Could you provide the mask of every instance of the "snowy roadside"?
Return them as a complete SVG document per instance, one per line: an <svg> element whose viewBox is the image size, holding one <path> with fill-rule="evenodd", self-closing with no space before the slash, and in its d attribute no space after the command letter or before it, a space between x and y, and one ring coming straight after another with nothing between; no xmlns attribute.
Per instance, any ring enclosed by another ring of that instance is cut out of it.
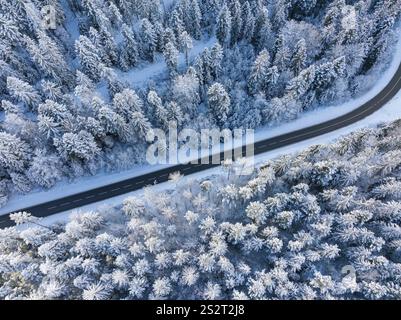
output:
<svg viewBox="0 0 401 320"><path fill-rule="evenodd" d="M368 127L373 127L383 122L392 121L401 118L401 91L388 104L378 111L365 119L345 128L311 139L256 156L255 159L256 166L261 165L269 159L273 159L281 155L294 153L316 144L327 144L338 138L358 129ZM94 211L98 208L105 208L120 205L125 198L132 196L140 196L144 193L143 189L123 195L82 207L78 210L85 212L86 211ZM204 179L210 176L223 173L222 168L218 167L188 176L183 178L184 182L196 179ZM66 221L72 212L77 210L70 210L43 219L41 223L48 225L58 222L62 222ZM173 183L167 182L151 187L153 191L160 192L175 188Z"/></svg>
<svg viewBox="0 0 401 320"><path fill-rule="evenodd" d="M73 183L61 182L50 190L33 192L27 195L17 195L11 196L7 205L0 209L0 215L19 210L23 207L28 207L99 187L162 169L169 165L141 165L126 171L115 173L102 172L91 177L84 177ZM255 142L304 128L335 118L352 111L370 100L384 89L396 72L401 62L401 38L395 49L394 58L390 66L373 88L361 97L338 106L323 107L317 110L306 113L295 120L277 127L261 128L255 132ZM281 154L294 152L314 144L327 142L358 128L376 124L380 122L394 120L401 117L401 94L399 93L390 103L374 114L366 119L348 127L319 137L270 152L256 157L257 161L273 158ZM158 62L141 69L136 69L125 74L127 79L139 84L160 74L165 70L165 62ZM212 38L205 42L197 42L191 52L191 56L197 56L204 48L212 46L216 40ZM211 174L208 170L199 174L206 177ZM180 64L184 63L184 56L180 54ZM124 199L126 195L109 200ZM93 208L99 205L95 204L89 207ZM197 177L197 173L190 177Z"/></svg>
<svg viewBox="0 0 401 320"><path fill-rule="evenodd" d="M305 113L295 120L290 122L281 124L275 127L262 127L256 130L255 135L255 140L259 141L312 126L341 116L353 111L369 101L381 92L389 83L397 71L401 63L401 36L394 50L394 57L389 67L386 71L380 78L372 89L360 97L339 105L322 106L315 110ZM394 117L387 120L395 119Z"/></svg>
<svg viewBox="0 0 401 320"><path fill-rule="evenodd" d="M9 200L5 207L0 208L0 216L20 209L23 207L29 207L41 203L53 200L95 188L138 176L167 167L162 165L151 166L149 165L139 165L125 171L112 173L108 172L101 172L93 176L85 176L74 182L62 181L49 190L35 190L26 195L11 195ZM136 68L131 71L124 73L119 73L122 79L128 82L135 87L139 87L144 85L149 81L166 71L166 66L164 61L160 61L153 64L147 65L142 68ZM190 53L190 59L192 59L200 54L206 48L211 47L216 43L216 39L213 37L205 41L197 41ZM181 67L185 62L185 55L181 53L179 57L179 63Z"/></svg>

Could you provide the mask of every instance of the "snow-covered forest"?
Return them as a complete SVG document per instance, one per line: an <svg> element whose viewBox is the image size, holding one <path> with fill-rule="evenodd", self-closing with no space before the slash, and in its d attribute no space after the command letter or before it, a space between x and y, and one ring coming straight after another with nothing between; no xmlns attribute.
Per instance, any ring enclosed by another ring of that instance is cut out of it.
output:
<svg viewBox="0 0 401 320"><path fill-rule="evenodd" d="M191 180L181 179L179 174L171 175L171 189L163 192L146 189L143 195L128 198L119 206L102 208L96 211L75 213L67 224L45 225L27 213L15 213L12 218L18 223L33 222L29 228L16 227L0 230L0 298L17 299L216 299L401 299L401 139L401 120L371 129L360 129L332 144L313 146L296 154L283 156L260 167L253 176L241 177L232 173L233 165L226 162L223 172L207 179Z"/></svg>
<svg viewBox="0 0 401 320"><path fill-rule="evenodd" d="M177 1L141 0L29 0L18 1L0 0L0 197L0 206L5 204L11 193L27 193L36 188L50 188L63 179L72 179L101 171L123 170L143 162L147 145L146 134L154 128L166 128L168 121L176 121L180 128L255 128L274 125L294 119L301 113L331 102L346 101L366 91L376 80L391 58L392 48L396 40L395 29L401 10L401 0L247 0L181 0ZM49 28L48 14L41 9L50 5L54 10L54 28ZM155 72L148 78L149 68Z"/></svg>

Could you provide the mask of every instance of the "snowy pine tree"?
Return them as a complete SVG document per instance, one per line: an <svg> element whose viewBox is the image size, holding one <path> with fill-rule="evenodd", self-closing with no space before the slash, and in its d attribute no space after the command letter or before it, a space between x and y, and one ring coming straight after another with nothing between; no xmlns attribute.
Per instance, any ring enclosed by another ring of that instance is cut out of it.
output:
<svg viewBox="0 0 401 320"><path fill-rule="evenodd" d="M103 63L100 56L97 54L97 50L93 43L85 36L80 36L75 45L77 53L80 58L80 62L85 71L93 80L98 81L100 77L101 71L103 67Z"/></svg>
<svg viewBox="0 0 401 320"><path fill-rule="evenodd" d="M139 58L139 51L138 44L135 38L133 31L124 23L122 27L122 32L124 39L124 45L121 49L120 64L124 70L128 71L130 68L135 67L138 62Z"/></svg>
<svg viewBox="0 0 401 320"><path fill-rule="evenodd" d="M222 46L226 46L229 44L231 35L232 21L230 11L227 6L228 5L224 5L221 10L217 21L216 34L216 36L218 40Z"/></svg>
<svg viewBox="0 0 401 320"><path fill-rule="evenodd" d="M175 47L173 43L170 42L166 44L164 51L164 56L170 76L171 77L173 78L176 74L178 70L178 57L179 53L177 49Z"/></svg>
<svg viewBox="0 0 401 320"><path fill-rule="evenodd" d="M306 43L304 39L301 39L296 45L293 56L292 55L291 62L291 67L293 71L296 76L306 67L307 51L306 47Z"/></svg>
<svg viewBox="0 0 401 320"><path fill-rule="evenodd" d="M8 170L11 172L23 172L27 164L31 157L32 153L30 146L25 142L16 136L8 134L4 132L0 132L0 163L3 169Z"/></svg>
<svg viewBox="0 0 401 320"><path fill-rule="evenodd" d="M242 26L243 26L241 34L242 34L242 38L247 41L249 41L253 38L254 34L255 24L255 18L252 12L251 7L249 1L245 1L242 6Z"/></svg>
<svg viewBox="0 0 401 320"><path fill-rule="evenodd" d="M149 20L145 19L143 19L141 25L141 39L142 49L144 53L146 58L150 60L152 62L154 61L154 57L156 46L156 34L152 24Z"/></svg>
<svg viewBox="0 0 401 320"><path fill-rule="evenodd" d="M232 22L231 33L231 44L233 45L237 43L240 39L241 36L241 32L243 28L243 22L241 12L241 5L239 1L240 0L236 0L232 1L230 9L231 9Z"/></svg>
<svg viewBox="0 0 401 320"><path fill-rule="evenodd" d="M265 91L268 87L269 75L270 60L270 56L267 50L263 50L256 59L252 68L250 77L248 82L248 86L251 93L256 93Z"/></svg>
<svg viewBox="0 0 401 320"><path fill-rule="evenodd" d="M230 98L224 87L219 83L215 83L209 88L208 93L208 104L211 112L213 116L216 120L219 125L223 125L225 120L227 119L228 114L230 110L231 102Z"/></svg>
<svg viewBox="0 0 401 320"><path fill-rule="evenodd" d="M35 109L40 101L40 97L37 91L29 84L17 78L11 77L7 77L7 88L11 96L12 96L19 101L34 109Z"/></svg>

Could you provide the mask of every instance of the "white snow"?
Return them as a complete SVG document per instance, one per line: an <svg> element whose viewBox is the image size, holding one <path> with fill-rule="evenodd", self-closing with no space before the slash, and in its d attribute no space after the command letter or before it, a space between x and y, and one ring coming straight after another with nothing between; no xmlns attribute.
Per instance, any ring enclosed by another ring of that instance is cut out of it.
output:
<svg viewBox="0 0 401 320"><path fill-rule="evenodd" d="M255 157L255 161L259 163L266 160L275 158L281 155L293 153L317 144L327 144L340 137L348 134L358 129L370 127L374 127L381 123L393 121L401 118L401 90L392 100L379 110L370 116L358 122L346 127L318 137L314 138L272 151Z"/></svg>
<svg viewBox="0 0 401 320"><path fill-rule="evenodd" d="M174 4L175 0L164 0L160 1L165 4L163 5L167 8L165 9L168 9Z"/></svg>
<svg viewBox="0 0 401 320"><path fill-rule="evenodd" d="M2 215L28 207L99 187L159 170L168 166L164 165L148 166L141 166L119 173L101 173L91 177L84 177L73 183L62 182L48 191L33 192L27 195L18 195L12 196L6 206L0 209L0 215ZM255 136L256 141L262 140L297 130L335 118L349 112L370 100L384 89L396 72L401 62L401 38L396 47L394 58L391 65L374 87L368 93L361 97L339 106L332 106L307 113L296 120L273 128L263 128L256 131ZM284 154L294 152L315 144L327 143L343 135L363 127L376 125L381 122L389 121L401 118L401 91L392 101L371 116L348 127L321 136L270 152L255 157L257 163ZM128 73L133 81L145 81L145 76L150 77L163 73L165 62L160 62L140 70L135 70ZM86 209L93 209L103 203L117 204L130 194L126 194L121 196L81 208ZM206 47L214 45L215 39L210 39L209 41L197 44L192 51L192 55L199 53ZM217 168L191 175L191 178L204 177L217 173L221 170ZM165 188L166 183L154 187L157 188ZM183 63L184 58L181 54L179 63ZM56 215L47 219L55 219L60 215Z"/></svg>
<svg viewBox="0 0 401 320"><path fill-rule="evenodd" d="M129 170L117 173L112 173L104 172L100 173L95 176L82 177L77 181L69 184L66 180L59 183L50 190L43 190L24 195L18 195L11 197L6 206L0 209L0 216L23 208L33 206L41 203L50 201L103 186L134 177L142 175L167 167L162 165L156 166L137 166Z"/></svg>
<svg viewBox="0 0 401 320"><path fill-rule="evenodd" d="M67 31L71 38L71 44L73 45L80 35L79 26L75 15L71 10L70 6L66 3L66 0L61 0L61 4L63 8L66 20L65 23L65 27Z"/></svg>
<svg viewBox="0 0 401 320"><path fill-rule="evenodd" d="M123 81L123 82L127 82L134 87L142 87L147 84L151 80L155 80L159 76L166 76L167 72L166 64L163 58L159 55L156 62L152 64L147 64L141 68L135 68L127 72L118 72L119 79ZM216 38L213 37L209 39L204 41L198 41L194 42L194 45L190 52L189 58L191 62L195 57L200 55L205 48L212 47L216 42ZM185 55L182 53L180 53L179 58L179 66L182 67L185 63Z"/></svg>
<svg viewBox="0 0 401 320"><path fill-rule="evenodd" d="M369 101L382 91L385 88L396 73L401 63L401 36L395 49L394 56L390 66L377 82L375 86L368 92L362 96L340 105L322 106L315 110L305 113L295 120L288 123L282 124L276 127L272 127L258 128L255 133L255 141L259 141L305 128L339 117L352 111ZM394 117L389 119L387 120L395 119Z"/></svg>
<svg viewBox="0 0 401 320"><path fill-rule="evenodd" d="M0 209L0 216L24 208L36 205L41 203L50 201L70 195L86 191L98 187L134 177L167 167L162 165L154 166L143 166L136 166L129 170L117 173L104 172L96 174L96 176L88 176L80 178L79 181L71 183L64 181L60 182L50 190L39 190L33 191L29 194L25 195L15 195L11 196L8 204ZM164 61L160 61L146 66L141 69L136 68L129 72L125 73L121 73L122 79L128 81L135 86L142 86L148 81L158 76L164 74L166 70L166 66ZM205 48L213 46L216 42L216 38L211 38L206 41L202 41L196 42L190 54L191 58L198 56ZM184 54L180 54L179 59L180 66L185 63L185 58Z"/></svg>
<svg viewBox="0 0 401 320"><path fill-rule="evenodd" d="M401 118L401 90L388 104L372 115L363 120L356 123L348 127L311 139L259 155L255 157L256 166L261 165L267 160L276 158L281 155L294 153L314 145L321 144L327 144L338 138L358 129L366 127L373 127L382 122L391 121ZM143 190L139 190L103 201L82 207L78 210L85 212L86 211L94 211L99 208L111 207L120 205L124 199L130 196L139 196L143 194ZM208 170L182 178L187 182L193 179L204 179L213 175L223 173L221 166L213 169ZM62 222L66 221L72 212L77 210L70 210L43 219L41 223L48 225L58 222ZM158 185L152 186L153 191L161 192L174 188L174 183L170 182L166 182Z"/></svg>

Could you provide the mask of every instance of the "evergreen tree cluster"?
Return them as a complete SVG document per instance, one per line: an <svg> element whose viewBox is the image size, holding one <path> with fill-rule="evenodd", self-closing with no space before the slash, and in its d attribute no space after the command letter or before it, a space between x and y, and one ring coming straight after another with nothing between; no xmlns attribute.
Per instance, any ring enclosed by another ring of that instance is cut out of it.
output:
<svg viewBox="0 0 401 320"><path fill-rule="evenodd" d="M50 188L63 179L72 179L104 170L109 171L126 169L143 162L147 146L146 135L154 128L166 128L169 121L175 120L181 128L256 128L274 125L294 119L303 112L333 102L338 103L352 98L366 90L391 60L401 8L401 0L337 0L333 1L277 0L180 0L173 1L145 0L36 0L14 1L0 0L0 195L0 206L6 203L10 193L26 193L35 188ZM163 62L163 74L135 87L135 71ZM56 29L49 29L42 16L42 9L49 4L55 9ZM202 46L214 40L214 44L195 54L193 48ZM127 76L134 70L133 79Z"/></svg>
<svg viewBox="0 0 401 320"><path fill-rule="evenodd" d="M172 190L156 191L150 187L145 189L143 195L129 197L118 207L104 207L94 212L76 212L66 224L46 225L26 212L14 213L11 218L18 224L30 222L32 226L21 228L16 227L0 230L0 298L8 299L241 299L401 299L401 144L400 139L401 121L374 128L358 130L329 145L316 145L296 154L283 156L264 164L251 176L239 176L234 174L244 163L224 163L224 172L207 179L184 181L179 173L170 175Z"/></svg>

